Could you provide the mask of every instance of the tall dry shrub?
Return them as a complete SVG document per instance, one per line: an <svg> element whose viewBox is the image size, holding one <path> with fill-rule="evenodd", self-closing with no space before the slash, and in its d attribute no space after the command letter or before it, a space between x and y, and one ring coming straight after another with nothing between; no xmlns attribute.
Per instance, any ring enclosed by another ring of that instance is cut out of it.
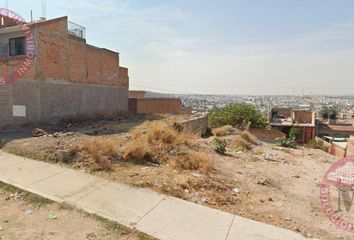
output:
<svg viewBox="0 0 354 240"><path fill-rule="evenodd" d="M79 151L84 152L89 155L99 167L103 170L110 170L112 167L112 160L114 160L120 157L120 154L117 146L114 141L108 138L98 137L94 137L96 138L87 139L82 142L80 146L76 151Z"/></svg>
<svg viewBox="0 0 354 240"><path fill-rule="evenodd" d="M172 163L172 165L175 169L182 170L196 170L200 172L207 173L211 172L213 169L213 165L211 160L207 154L201 153L197 153L193 152L191 153L187 153L187 154L175 157Z"/></svg>

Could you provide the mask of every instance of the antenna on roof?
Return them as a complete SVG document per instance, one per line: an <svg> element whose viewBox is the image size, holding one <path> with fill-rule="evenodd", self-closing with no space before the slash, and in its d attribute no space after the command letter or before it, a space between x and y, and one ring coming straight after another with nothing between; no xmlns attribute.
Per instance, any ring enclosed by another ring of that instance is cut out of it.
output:
<svg viewBox="0 0 354 240"><path fill-rule="evenodd" d="M45 20L46 18L46 3L47 1L46 0L42 0L42 15L41 19Z"/></svg>
<svg viewBox="0 0 354 240"><path fill-rule="evenodd" d="M5 17L1 16L0 21L0 25L2 28L5 24L4 18ZM4 3L6 9L8 9L8 0L5 0Z"/></svg>

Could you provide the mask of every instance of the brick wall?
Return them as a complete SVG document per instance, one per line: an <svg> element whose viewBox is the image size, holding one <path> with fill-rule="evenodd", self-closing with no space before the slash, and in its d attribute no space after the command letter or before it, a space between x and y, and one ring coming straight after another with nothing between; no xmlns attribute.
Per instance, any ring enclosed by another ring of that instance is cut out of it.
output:
<svg viewBox="0 0 354 240"><path fill-rule="evenodd" d="M314 113L310 111L302 110L295 110L293 111L294 117L293 115L293 120L295 123L304 124L314 124L315 116L314 118Z"/></svg>
<svg viewBox="0 0 354 240"><path fill-rule="evenodd" d="M128 69L119 66L119 54L109 50L92 46L87 44L86 40L72 35L67 32L68 21L67 17L62 17L56 19L40 22L30 25L36 39L37 57L30 69L23 78L25 80L33 79L40 80L51 80L66 81L76 83L87 83L96 84L115 85L128 88L129 82L128 73ZM0 43L3 41L8 42L8 38L13 37L18 37L23 36L22 32L13 32L6 35L1 35ZM6 75L15 68L2 65L0 68L0 74ZM21 62L24 58L20 56L17 57L5 58L1 61L11 61L11 63Z"/></svg>
<svg viewBox="0 0 354 240"><path fill-rule="evenodd" d="M310 141L314 139L315 139L315 127L294 127L297 129L301 132L301 136L299 138L298 136L297 142L299 143L306 144Z"/></svg>
<svg viewBox="0 0 354 240"><path fill-rule="evenodd" d="M40 79L63 80L78 83L103 84L106 85L115 85L128 88L128 69L119 66L119 53L86 44L86 40L67 33L67 18L63 17L38 27L38 31L39 43L37 47L40 54L39 59ZM40 67L45 65L47 67Z"/></svg>
<svg viewBox="0 0 354 240"><path fill-rule="evenodd" d="M181 100L179 99L173 99L165 98L167 99L159 98L130 98L129 101L129 106L130 112L140 113L151 114L177 114L182 113L186 114L188 113L182 106Z"/></svg>
<svg viewBox="0 0 354 240"><path fill-rule="evenodd" d="M129 98L145 98L146 91L140 91L130 90L129 93Z"/></svg>
<svg viewBox="0 0 354 240"><path fill-rule="evenodd" d="M119 80L118 80L121 86L129 88L129 79L128 68L123 67L119 67Z"/></svg>
<svg viewBox="0 0 354 240"><path fill-rule="evenodd" d="M291 117L292 111L291 109L287 108L279 108L277 109L278 115L281 115L285 117L286 118Z"/></svg>

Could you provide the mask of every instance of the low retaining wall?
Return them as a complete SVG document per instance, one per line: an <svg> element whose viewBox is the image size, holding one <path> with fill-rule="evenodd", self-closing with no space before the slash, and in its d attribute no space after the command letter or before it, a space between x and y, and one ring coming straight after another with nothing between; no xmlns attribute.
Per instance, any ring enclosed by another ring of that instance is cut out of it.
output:
<svg viewBox="0 0 354 240"><path fill-rule="evenodd" d="M193 119L187 120L177 123L175 124L179 127L183 129L186 129L196 134L201 135L206 134L208 130L208 116L201 116L203 117L198 117Z"/></svg>
<svg viewBox="0 0 354 240"><path fill-rule="evenodd" d="M266 142L273 142L277 140L278 139L285 138L286 136L286 134L278 130L268 129L250 129L249 132L260 140Z"/></svg>
<svg viewBox="0 0 354 240"><path fill-rule="evenodd" d="M327 153L328 153L334 156L342 158L347 156L347 149L345 149L338 145L334 143L329 143L320 138L316 137L316 140L323 143L323 144L327 149Z"/></svg>
<svg viewBox="0 0 354 240"><path fill-rule="evenodd" d="M351 156L354 155L354 139L348 139L347 152L347 156Z"/></svg>

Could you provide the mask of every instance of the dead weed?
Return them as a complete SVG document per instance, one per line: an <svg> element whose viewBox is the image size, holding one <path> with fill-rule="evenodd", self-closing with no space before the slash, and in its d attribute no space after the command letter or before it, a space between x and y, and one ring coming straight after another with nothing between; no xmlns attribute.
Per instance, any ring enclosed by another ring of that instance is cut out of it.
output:
<svg viewBox="0 0 354 240"><path fill-rule="evenodd" d="M116 143L112 139L101 137L96 137L94 138L84 139L80 144L71 149L71 153L76 156L79 156L75 161L80 161L80 155L82 159L83 158L87 157L93 160L93 162L97 165L99 170L112 170L112 161L119 159L121 155Z"/></svg>
<svg viewBox="0 0 354 240"><path fill-rule="evenodd" d="M212 171L213 170L213 166L212 162L210 158L207 154L201 153L188 153L186 154L181 156L175 157L172 163L172 165L175 169L182 170L197 170L204 173L208 173Z"/></svg>
<svg viewBox="0 0 354 240"><path fill-rule="evenodd" d="M212 129L212 134L215 136L220 137L230 135L235 131L232 130L234 130L233 126L229 125L225 125L227 126L224 126Z"/></svg>

